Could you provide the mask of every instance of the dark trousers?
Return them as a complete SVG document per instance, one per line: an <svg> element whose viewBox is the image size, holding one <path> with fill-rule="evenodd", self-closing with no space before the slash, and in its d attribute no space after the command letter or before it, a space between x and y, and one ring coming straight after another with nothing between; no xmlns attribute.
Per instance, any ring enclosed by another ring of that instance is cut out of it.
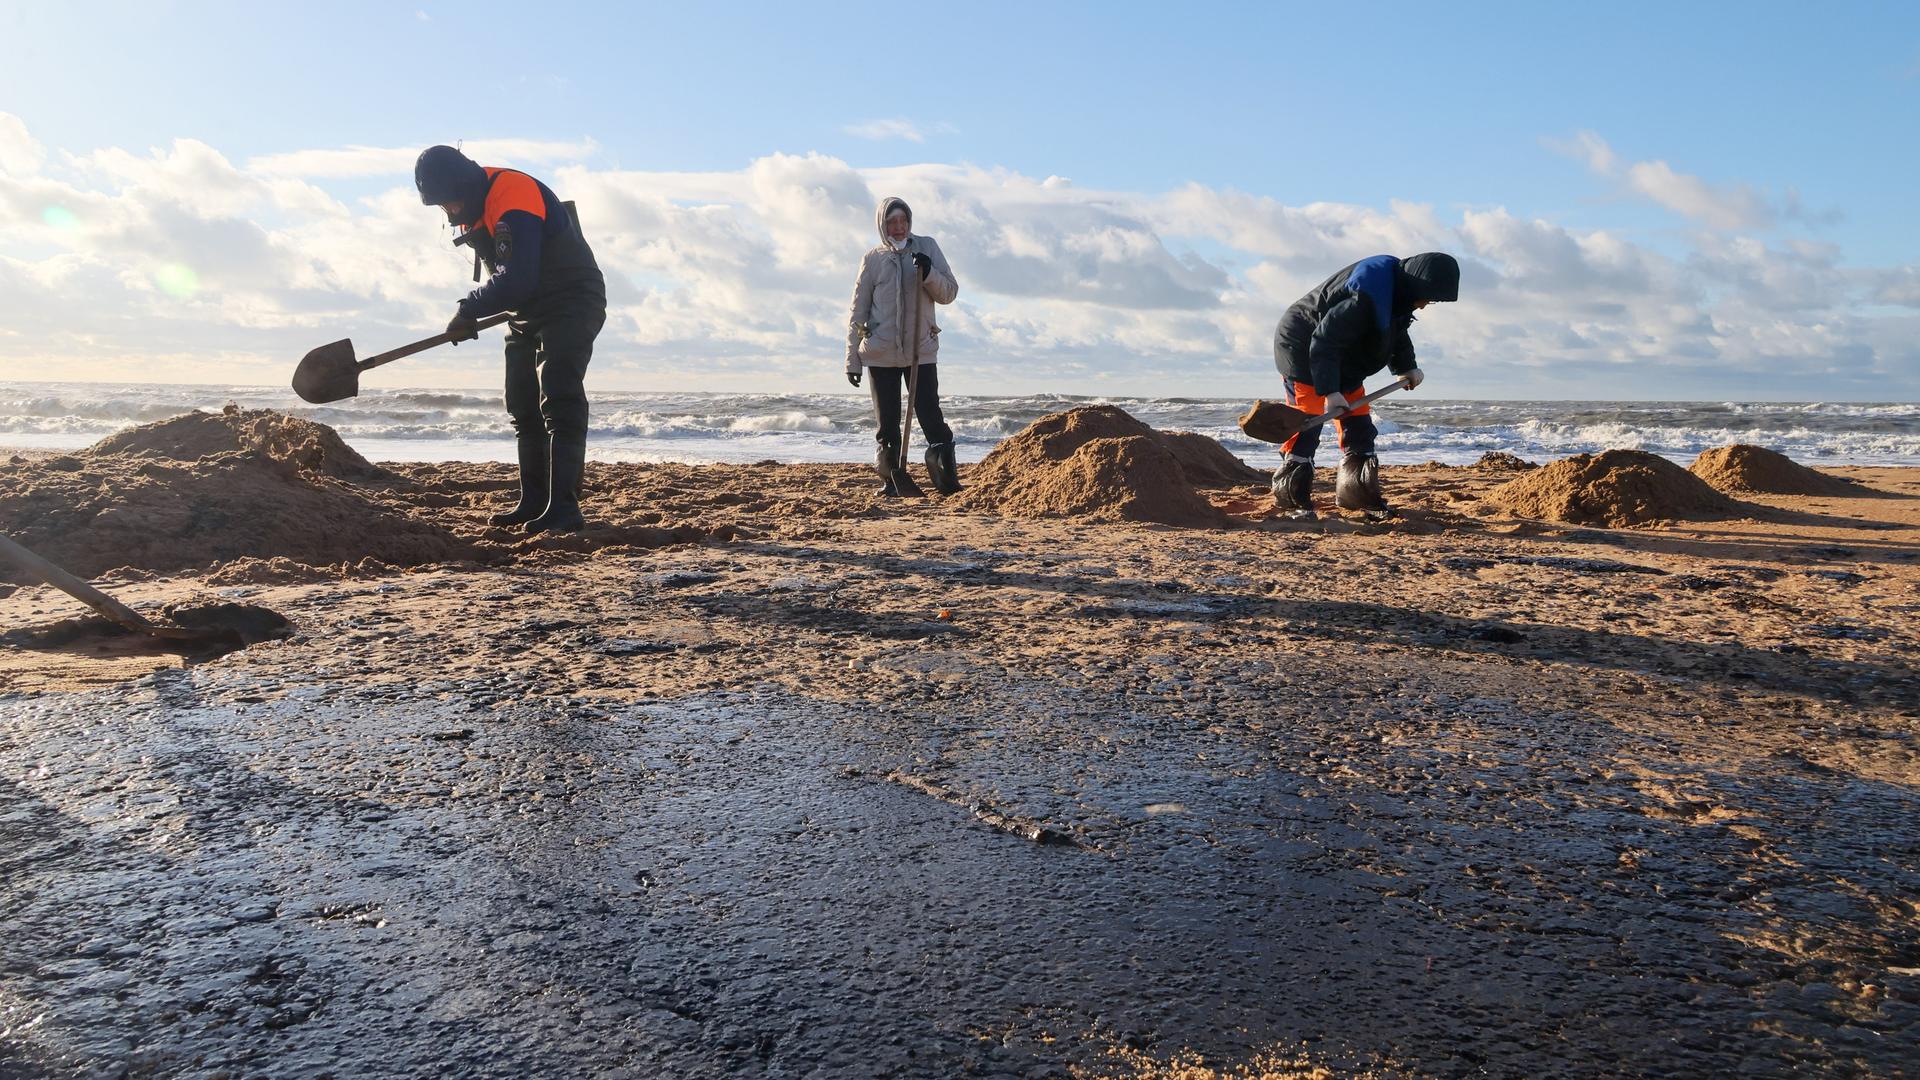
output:
<svg viewBox="0 0 1920 1080"><path fill-rule="evenodd" d="M877 425L876 440L883 445L899 447L902 428L902 397L910 369L906 367L867 367L866 373ZM924 363L919 366L915 388L914 413L929 444L951 443L953 435L943 416L938 395L937 364Z"/></svg>
<svg viewBox="0 0 1920 1080"><path fill-rule="evenodd" d="M590 310L575 314L561 314L528 323L510 322L505 344L505 403L518 438L544 433L560 440L570 437L585 441L588 425L588 404L583 384L595 340L605 320L604 310Z"/></svg>

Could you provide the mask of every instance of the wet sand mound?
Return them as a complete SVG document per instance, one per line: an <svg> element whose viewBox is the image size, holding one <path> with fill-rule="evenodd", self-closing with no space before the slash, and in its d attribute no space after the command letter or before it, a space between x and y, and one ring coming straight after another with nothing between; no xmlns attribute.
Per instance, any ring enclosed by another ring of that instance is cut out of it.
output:
<svg viewBox="0 0 1920 1080"><path fill-rule="evenodd" d="M1487 501L1518 516L1605 527L1629 527L1669 520L1741 517L1745 509L1686 470L1656 455L1634 450L1609 450L1597 455L1579 454L1528 472L1488 493Z"/></svg>
<svg viewBox="0 0 1920 1080"><path fill-rule="evenodd" d="M1178 453L1160 433L1114 406L1088 406L1046 416L1001 443L970 473L968 490L957 501L962 508L1019 517L1073 516L1092 521L1142 521L1189 527L1219 526L1225 518L1196 489L1196 480L1183 467L1182 454L1218 465L1217 459L1191 441L1203 436L1186 436ZM1238 461L1211 440L1206 440L1230 460Z"/></svg>
<svg viewBox="0 0 1920 1080"><path fill-rule="evenodd" d="M1689 467L1689 472L1721 492L1841 496L1859 496L1871 493L1850 481L1824 474L1800 464L1777 452L1750 444L1736 444L1703 452Z"/></svg>
<svg viewBox="0 0 1920 1080"><path fill-rule="evenodd" d="M400 566L485 558L484 549L435 525L382 506L357 489L315 472L302 472L295 460L258 450L217 454L198 461L95 453L49 459L35 464L0 466L0 530L78 575L91 577L114 567L131 566L164 573L235 559L279 557L309 566L354 563L369 557Z"/></svg>
<svg viewBox="0 0 1920 1080"><path fill-rule="evenodd" d="M317 473L339 479L366 480L386 475L352 449L328 426L270 410L243 410L230 403L221 413L191 412L117 433L82 451L80 456L133 455L191 462L223 453L257 452L275 460L288 462L301 472Z"/></svg>
<svg viewBox="0 0 1920 1080"><path fill-rule="evenodd" d="M1499 472L1521 472L1539 468L1537 464L1510 453L1502 451L1487 451L1471 466L1479 470Z"/></svg>
<svg viewBox="0 0 1920 1080"><path fill-rule="evenodd" d="M1179 462L1190 481L1200 488L1218 489L1250 485L1266 487L1271 479L1267 474L1248 466L1240 459L1211 437L1192 432L1171 431L1157 433L1163 443Z"/></svg>

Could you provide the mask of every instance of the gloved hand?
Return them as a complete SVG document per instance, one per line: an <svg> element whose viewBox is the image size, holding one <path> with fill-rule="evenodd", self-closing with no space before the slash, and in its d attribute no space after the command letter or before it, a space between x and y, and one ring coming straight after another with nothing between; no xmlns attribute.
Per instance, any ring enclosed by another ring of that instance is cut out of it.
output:
<svg viewBox="0 0 1920 1080"><path fill-rule="evenodd" d="M858 371L850 371L845 374L850 385L857 388L861 385L862 377L862 373Z"/></svg>
<svg viewBox="0 0 1920 1080"><path fill-rule="evenodd" d="M921 280L925 281L930 273L932 265L930 257L923 253L914 253L913 260L919 271Z"/></svg>
<svg viewBox="0 0 1920 1080"><path fill-rule="evenodd" d="M1351 407L1342 393L1334 393L1325 396L1324 400L1325 404L1323 414L1332 418L1347 413Z"/></svg>
<svg viewBox="0 0 1920 1080"><path fill-rule="evenodd" d="M451 338L451 342L456 345L463 341L477 339L477 320L460 313L457 313L447 325L446 332Z"/></svg>
<svg viewBox="0 0 1920 1080"><path fill-rule="evenodd" d="M1417 389L1424 381L1425 376L1421 369L1416 366L1401 376L1405 383L1408 390Z"/></svg>

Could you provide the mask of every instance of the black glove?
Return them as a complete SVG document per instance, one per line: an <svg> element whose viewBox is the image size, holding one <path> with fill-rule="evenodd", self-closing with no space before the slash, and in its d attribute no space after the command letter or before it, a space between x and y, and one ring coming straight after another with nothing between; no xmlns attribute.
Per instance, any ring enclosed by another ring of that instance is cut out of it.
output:
<svg viewBox="0 0 1920 1080"><path fill-rule="evenodd" d="M850 385L857 388L861 385L862 377L861 372L854 371L845 373Z"/></svg>
<svg viewBox="0 0 1920 1080"><path fill-rule="evenodd" d="M471 340L477 338L477 324L476 320L461 313L457 313L447 325L446 332L450 337L452 343L456 345L462 341Z"/></svg>
<svg viewBox="0 0 1920 1080"><path fill-rule="evenodd" d="M926 280L930 273L932 265L930 257L923 253L914 253L913 260L918 269L922 281Z"/></svg>

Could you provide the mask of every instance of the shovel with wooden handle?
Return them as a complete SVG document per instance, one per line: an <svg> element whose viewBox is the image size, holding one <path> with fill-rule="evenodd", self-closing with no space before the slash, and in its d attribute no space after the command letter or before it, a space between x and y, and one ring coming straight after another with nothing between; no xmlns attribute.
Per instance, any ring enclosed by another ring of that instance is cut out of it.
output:
<svg viewBox="0 0 1920 1080"><path fill-rule="evenodd" d="M300 361L292 380L292 387L301 398L309 403L320 404L357 396L359 387L358 380L361 372L452 342L455 338L449 333L443 333L357 362L351 339L344 339L313 349ZM501 324L511 318L510 313L501 313L478 321L475 325L476 332Z"/></svg>
<svg viewBox="0 0 1920 1080"><path fill-rule="evenodd" d="M909 366L899 454L895 462L892 480L898 494L908 497L924 497L924 493L910 475L907 462L916 405L918 370L920 363L919 343L920 339L919 294L908 283L918 281L917 269L907 251L903 250L898 257L901 265L901 328L905 330L907 306L910 300L914 314L911 339L912 357Z"/></svg>
<svg viewBox="0 0 1920 1080"><path fill-rule="evenodd" d="M72 574L5 536L0 534L0 559L81 601L109 620L134 632L172 640L191 641L223 641L233 637L232 631L222 627L179 627L156 624L134 610L106 595Z"/></svg>
<svg viewBox="0 0 1920 1080"><path fill-rule="evenodd" d="M1252 408L1238 420L1239 428L1250 438L1273 443L1283 443L1300 433L1320 426L1328 421L1340 417L1323 414L1315 416L1280 401L1262 399L1256 401ZM1350 403L1350 409L1365 405L1408 386L1407 378L1403 377L1385 387Z"/></svg>

